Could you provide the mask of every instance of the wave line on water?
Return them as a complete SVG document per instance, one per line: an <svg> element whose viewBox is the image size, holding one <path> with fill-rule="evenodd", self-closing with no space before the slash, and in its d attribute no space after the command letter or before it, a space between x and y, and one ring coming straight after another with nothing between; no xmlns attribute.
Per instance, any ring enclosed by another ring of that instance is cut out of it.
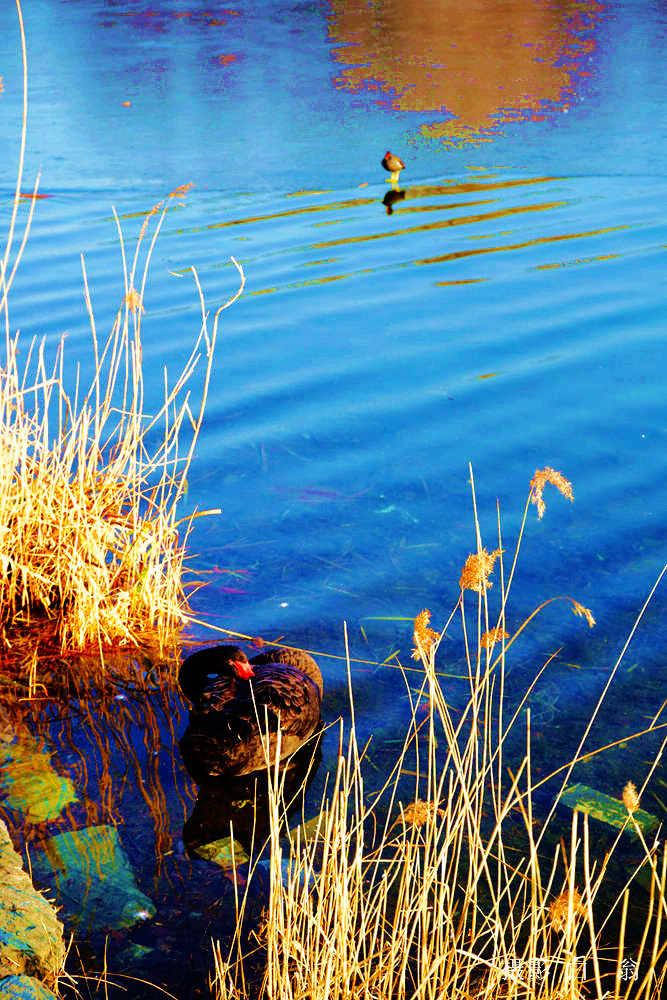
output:
<svg viewBox="0 0 667 1000"><path fill-rule="evenodd" d="M511 250L516 250L573 239L584 238L605 234L629 228L627 225L620 225L578 233L562 234L546 237L538 237L520 243L458 251L433 257L416 260L415 263L421 265L443 262L468 257Z"/></svg>

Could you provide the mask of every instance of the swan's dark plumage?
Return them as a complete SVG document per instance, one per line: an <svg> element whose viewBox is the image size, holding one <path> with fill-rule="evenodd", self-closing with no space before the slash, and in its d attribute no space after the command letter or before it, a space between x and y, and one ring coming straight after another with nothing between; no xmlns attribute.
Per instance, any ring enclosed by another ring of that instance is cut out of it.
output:
<svg viewBox="0 0 667 1000"><path fill-rule="evenodd" d="M268 725L270 757L275 760L278 726L281 730L280 759L293 753L315 732L320 721L322 678L316 662L306 652L281 648L259 654L250 661L239 647L226 645L198 651L185 660L178 675L182 691L192 703L188 727L179 744L187 768L196 780L212 776L248 774L265 766L266 759L257 719L265 735Z"/></svg>

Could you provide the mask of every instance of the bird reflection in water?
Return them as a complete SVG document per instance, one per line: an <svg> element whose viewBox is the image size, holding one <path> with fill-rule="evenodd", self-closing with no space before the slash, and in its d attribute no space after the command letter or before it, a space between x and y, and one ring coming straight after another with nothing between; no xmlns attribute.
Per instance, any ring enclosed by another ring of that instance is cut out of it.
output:
<svg viewBox="0 0 667 1000"><path fill-rule="evenodd" d="M183 828L183 842L189 857L208 857L229 868L234 864L229 844L230 832L233 831L234 843L240 846L248 857L257 856L268 838L270 830L270 784L276 786L272 776L265 768L248 775L206 778L199 785L195 805ZM305 795L313 780L321 762L321 732L315 735L285 762L281 763L280 782L281 815L284 821L294 814L301 814ZM237 846L235 860L244 860Z"/></svg>
<svg viewBox="0 0 667 1000"><path fill-rule="evenodd" d="M386 212L390 216L393 212L393 206L398 202L405 199L406 193L404 189L395 189L388 190L382 200L383 205L385 206Z"/></svg>

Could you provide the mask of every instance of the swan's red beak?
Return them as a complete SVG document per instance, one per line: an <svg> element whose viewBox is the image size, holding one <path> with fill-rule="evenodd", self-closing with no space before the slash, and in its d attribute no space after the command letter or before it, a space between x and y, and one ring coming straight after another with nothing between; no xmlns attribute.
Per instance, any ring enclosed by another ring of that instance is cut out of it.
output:
<svg viewBox="0 0 667 1000"><path fill-rule="evenodd" d="M233 665L238 676L243 679L247 679L254 676L253 666L247 661L235 660L237 661L233 661Z"/></svg>

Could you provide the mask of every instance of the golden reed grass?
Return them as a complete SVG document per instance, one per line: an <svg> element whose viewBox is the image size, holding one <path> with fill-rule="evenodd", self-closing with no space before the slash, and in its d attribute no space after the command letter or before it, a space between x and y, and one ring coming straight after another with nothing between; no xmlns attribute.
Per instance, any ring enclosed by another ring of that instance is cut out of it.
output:
<svg viewBox="0 0 667 1000"><path fill-rule="evenodd" d="M462 575L458 600L445 628L436 632L427 609L415 616L414 641L424 673L415 692L413 670L404 674L411 717L402 747L378 789L368 790L364 750L358 747L348 659L351 717L348 732L340 725L337 756L329 770L317 818L287 831L281 773L268 767L271 788L270 897L261 927L247 934L246 896L238 890L236 932L230 944L215 943L213 985L217 1000L468 1000L472 998L539 1000L657 1000L665 986L665 939L667 854L658 841L642 845L626 884L608 900L609 866L622 833L601 857L594 849L587 815L574 811L568 827L553 821L556 803L577 762L607 748L584 750L584 742L622 657L618 659L572 760L546 777L534 778L528 691L510 711L505 694L508 649L544 604L512 632L507 621L508 596L533 490L531 485L510 573L506 576L499 516L498 543L492 559L483 547L476 516L477 551ZM463 704L454 709L447 703L435 662L438 645L459 612L467 666ZM628 918L630 895L641 908L640 940L629 941ZM535 793L547 783L558 784L551 806L537 811ZM495 566L499 573L497 618L492 619L488 577ZM650 892L634 887L638 870L648 873ZM638 796L628 787L623 798L632 811ZM467 588L477 595L472 610L463 604ZM643 783L644 788L662 754L661 748ZM566 597L576 614L584 607ZM656 718L647 731L660 728Z"/></svg>
<svg viewBox="0 0 667 1000"><path fill-rule="evenodd" d="M195 515L179 521L176 510L187 489L187 475L202 424L220 315L242 292L244 277L239 264L240 288L215 314L211 330L198 277L193 273L201 308L201 328L186 364L172 382L163 371L164 398L156 413L146 413L141 334L147 278L154 246L166 214L187 192L186 184L147 212L132 257L128 261L120 222L114 211L122 261L122 284L117 312L109 336L99 341L82 257L85 300L91 327L92 377L86 386L79 385L78 369L66 364L63 338L49 361L44 340L23 345L10 326L9 293L27 242L40 178L30 200L24 232L14 255L26 137L27 61L21 9L17 1L23 54L24 98L21 151L8 234L0 265L0 319L5 333L0 355L0 641L16 653L29 632L32 651L36 640L31 625L64 651L148 644L161 650L175 641L189 608L183 580L186 543ZM203 357L203 373L199 403L193 401L193 377Z"/></svg>

